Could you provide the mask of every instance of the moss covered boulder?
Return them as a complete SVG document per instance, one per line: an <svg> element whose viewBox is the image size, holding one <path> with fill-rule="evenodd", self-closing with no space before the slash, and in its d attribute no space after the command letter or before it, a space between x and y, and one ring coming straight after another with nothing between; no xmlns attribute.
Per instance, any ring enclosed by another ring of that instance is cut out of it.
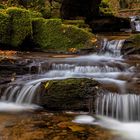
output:
<svg viewBox="0 0 140 140"><path fill-rule="evenodd" d="M84 79L73 79L57 80L49 81L42 83L42 87L44 90L44 92L42 92L40 100L40 104L46 108L46 109L55 110L83 110L87 111L89 110L89 106L94 106L94 102L95 98L101 91L101 90L99 87L99 83L94 80L88 79L82 78Z"/></svg>
<svg viewBox="0 0 140 140"><path fill-rule="evenodd" d="M49 19L37 18L33 20L33 35L34 43L38 46L42 48L42 50L49 51L68 51L72 48L74 48L77 50L83 48L88 48L93 46L93 40L91 39L95 38L93 34L83 29L81 29L73 25L66 25L61 23L63 22L59 19Z"/></svg>
<svg viewBox="0 0 140 140"><path fill-rule="evenodd" d="M10 34L9 28L10 24L10 18L8 14L6 14L4 10L0 10L0 43L1 45L8 44L9 44Z"/></svg>
<svg viewBox="0 0 140 140"><path fill-rule="evenodd" d="M32 33L32 29L31 16L29 11L27 10L15 7L11 7L7 9L6 12L10 17L10 24L9 28L11 28L10 36L11 36L10 44L14 47L17 47L21 45L22 43L26 38L26 37L30 37Z"/></svg>
<svg viewBox="0 0 140 140"><path fill-rule="evenodd" d="M140 54L140 34L135 34L137 35L132 35L127 39L126 40L124 43L124 44L121 50L122 54L127 55L136 54Z"/></svg>

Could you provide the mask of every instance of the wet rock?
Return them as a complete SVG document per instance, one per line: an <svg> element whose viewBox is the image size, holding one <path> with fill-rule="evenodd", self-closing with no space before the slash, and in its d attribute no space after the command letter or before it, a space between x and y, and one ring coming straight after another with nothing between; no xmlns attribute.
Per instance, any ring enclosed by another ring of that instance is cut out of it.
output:
<svg viewBox="0 0 140 140"><path fill-rule="evenodd" d="M7 122L5 125L6 128L13 127L17 124L14 122Z"/></svg>
<svg viewBox="0 0 140 140"><path fill-rule="evenodd" d="M4 59L0 61L0 70L1 68L0 74L1 76L8 75L8 74L11 75L11 79L12 78L12 74L14 73L23 75L24 74L29 73L29 64L33 62L32 61L27 59Z"/></svg>
<svg viewBox="0 0 140 140"><path fill-rule="evenodd" d="M89 111L89 106L93 106L95 98L102 90L103 89L99 88L100 86L98 82L94 80L82 78L83 79L74 79L56 80L50 81L42 83L42 87L44 90L41 95L39 104L47 109L52 110L80 110ZM92 100L93 101L91 105L88 100Z"/></svg>
<svg viewBox="0 0 140 140"><path fill-rule="evenodd" d="M137 35L133 35L125 41L123 46L121 50L121 53L124 55L131 55L140 54L140 34L135 34Z"/></svg>

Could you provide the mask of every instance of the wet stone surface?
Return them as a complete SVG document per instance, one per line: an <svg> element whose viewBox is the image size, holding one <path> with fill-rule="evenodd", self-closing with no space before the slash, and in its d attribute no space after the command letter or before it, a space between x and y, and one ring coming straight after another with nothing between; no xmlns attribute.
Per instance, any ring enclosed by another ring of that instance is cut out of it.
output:
<svg viewBox="0 0 140 140"><path fill-rule="evenodd" d="M1 140L51 140L63 140L61 139L68 140L73 140L71 139L78 140L105 140L112 140L112 136L110 132L101 128L97 126L85 125L76 124L71 121L73 120L75 115L74 114L54 113L41 112L39 113L29 114L7 115L3 115L3 117L0 117L1 125L0 125L2 129L0 129L1 134L0 137Z"/></svg>

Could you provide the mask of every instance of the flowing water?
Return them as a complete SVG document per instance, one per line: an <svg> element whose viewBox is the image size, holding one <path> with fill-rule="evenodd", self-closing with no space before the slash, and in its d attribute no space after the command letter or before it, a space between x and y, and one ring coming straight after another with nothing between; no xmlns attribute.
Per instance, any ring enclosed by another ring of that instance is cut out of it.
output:
<svg viewBox="0 0 140 140"><path fill-rule="evenodd" d="M133 94L133 89L138 80L137 73L137 64L131 60L124 58L121 54L121 47L123 46L124 40L110 40L104 39L101 43L102 47L99 52L91 55L82 56L70 58L60 58L56 59L48 58L47 60L35 61L29 65L29 74L20 77L15 81L7 85L7 87L0 91L0 112L20 111L40 109L40 107L33 103L38 100L38 96L41 91L41 82L57 79L78 78L88 78L97 80L104 87L110 91L100 94L97 98L95 103L96 109L96 114L98 119L97 124L95 121L97 120L89 116L85 116L81 118L76 118L75 122L95 125L96 124L101 126L112 130L116 132L121 135L124 132L128 134L131 130L126 127L132 128L135 136L130 138L136 140L140 139L139 132L140 124L135 122L140 120L140 96L137 95L140 90ZM37 69L36 73L32 74L32 70L35 65ZM139 31L139 26L136 26L136 30ZM132 127L137 128L136 132ZM124 138L129 139L128 136Z"/></svg>
<svg viewBox="0 0 140 140"><path fill-rule="evenodd" d="M131 20L131 24L132 30L136 32L140 32L140 16L134 16L130 17Z"/></svg>

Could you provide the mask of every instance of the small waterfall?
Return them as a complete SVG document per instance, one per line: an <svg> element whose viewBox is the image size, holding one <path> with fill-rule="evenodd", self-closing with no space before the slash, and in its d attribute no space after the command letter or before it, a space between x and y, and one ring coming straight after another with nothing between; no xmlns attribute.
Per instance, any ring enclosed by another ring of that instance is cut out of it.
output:
<svg viewBox="0 0 140 140"><path fill-rule="evenodd" d="M41 83L39 82L34 84L17 85L12 85L7 88L3 93L4 94L0 93L2 94L0 100L3 102L13 102L17 104L29 104L33 103L33 100L35 96L37 96L38 91L39 93L39 88Z"/></svg>
<svg viewBox="0 0 140 140"><path fill-rule="evenodd" d="M96 113L97 115L101 115L118 119L119 120L128 122L129 121L136 121L140 120L140 97L139 95L125 94L110 93L106 93L99 96L96 101Z"/></svg>
<svg viewBox="0 0 140 140"><path fill-rule="evenodd" d="M100 53L108 56L112 56L117 57L121 56L121 49L125 40L110 40L110 41L107 39L103 39L102 43L101 41L102 50L101 48Z"/></svg>
<svg viewBox="0 0 140 140"><path fill-rule="evenodd" d="M140 16L132 16L131 18L130 16L131 22L131 26L132 30L136 32L140 32Z"/></svg>
<svg viewBox="0 0 140 140"><path fill-rule="evenodd" d="M60 70L58 71L64 70L62 71L67 70L71 71L69 72L82 73L90 73L105 72L117 72L121 71L119 68L115 67L111 66L113 67L107 65L95 66L97 65L93 66L80 66L76 65L72 64L74 65L66 64L59 64L53 63L52 66L52 70Z"/></svg>

